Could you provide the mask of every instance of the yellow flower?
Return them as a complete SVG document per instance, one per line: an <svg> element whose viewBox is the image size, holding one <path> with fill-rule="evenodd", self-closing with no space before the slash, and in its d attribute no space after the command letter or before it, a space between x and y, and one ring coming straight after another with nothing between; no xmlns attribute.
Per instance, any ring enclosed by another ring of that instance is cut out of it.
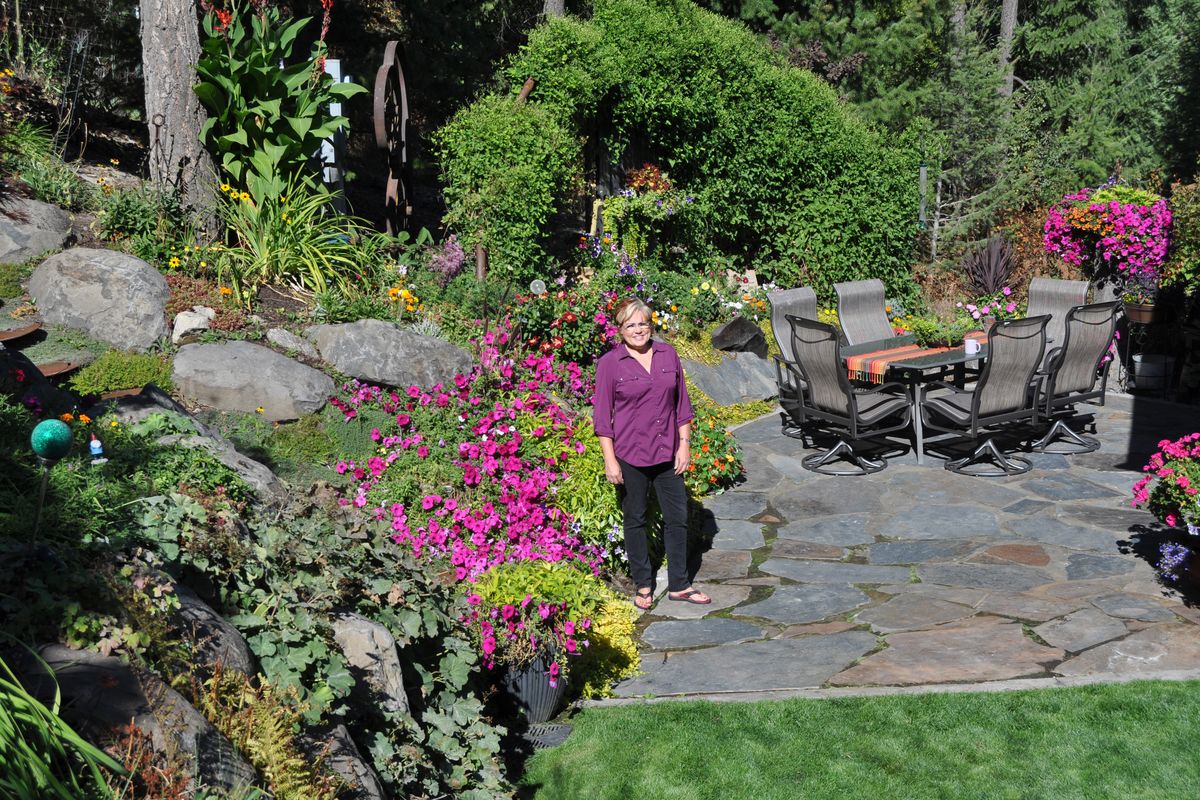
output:
<svg viewBox="0 0 1200 800"><path fill-rule="evenodd" d="M677 312L678 309L676 305L675 306L674 304L670 306L670 310L673 312Z"/></svg>
<svg viewBox="0 0 1200 800"><path fill-rule="evenodd" d="M240 193L240 198L242 201L249 202L251 198L249 194L244 191Z"/></svg>
<svg viewBox="0 0 1200 800"><path fill-rule="evenodd" d="M120 164L119 160L116 158L111 158L110 160L110 164L114 166L116 166Z"/></svg>
<svg viewBox="0 0 1200 800"><path fill-rule="evenodd" d="M264 409L261 405L255 409L257 414L258 413L260 414L264 413Z"/></svg>
<svg viewBox="0 0 1200 800"><path fill-rule="evenodd" d="M704 291L708 291L710 288L710 284L706 281L701 284L700 289Z"/></svg>
<svg viewBox="0 0 1200 800"><path fill-rule="evenodd" d="M225 193L229 192L231 188L228 183L222 183L220 186L220 191Z"/></svg>
<svg viewBox="0 0 1200 800"><path fill-rule="evenodd" d="M114 420L110 422L110 427L115 428L119 427L119 422L115 420Z"/></svg>
<svg viewBox="0 0 1200 800"><path fill-rule="evenodd" d="M176 257L172 257L168 263L171 268L177 268L180 264L180 259Z"/></svg>
<svg viewBox="0 0 1200 800"><path fill-rule="evenodd" d="M695 287L694 287L690 290L692 295L697 295L699 291L696 287Z"/></svg>
<svg viewBox="0 0 1200 800"><path fill-rule="evenodd" d="M202 260L199 263L199 267L203 268L207 267L207 265L206 261Z"/></svg>

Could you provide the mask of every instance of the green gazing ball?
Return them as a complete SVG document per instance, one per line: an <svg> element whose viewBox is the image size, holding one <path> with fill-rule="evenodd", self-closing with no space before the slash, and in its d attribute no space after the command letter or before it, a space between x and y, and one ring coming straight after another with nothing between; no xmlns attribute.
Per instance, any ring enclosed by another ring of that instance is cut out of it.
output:
<svg viewBox="0 0 1200 800"><path fill-rule="evenodd" d="M47 460L56 461L66 455L70 448L72 441L72 434L68 424L56 419L41 421L33 430L31 436L31 445L36 455Z"/></svg>

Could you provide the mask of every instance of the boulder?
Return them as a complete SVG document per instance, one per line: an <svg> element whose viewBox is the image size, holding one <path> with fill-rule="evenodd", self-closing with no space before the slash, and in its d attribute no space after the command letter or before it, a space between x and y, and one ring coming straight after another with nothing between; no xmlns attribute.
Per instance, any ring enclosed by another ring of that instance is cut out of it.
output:
<svg viewBox="0 0 1200 800"><path fill-rule="evenodd" d="M209 329L212 321L215 316L215 310L204 306L194 306L192 310L184 311L177 314L174 320L172 334L172 343L178 345L186 338Z"/></svg>
<svg viewBox="0 0 1200 800"><path fill-rule="evenodd" d="M213 674L218 666L227 671L234 671L251 678L257 674L256 662L245 640L236 628L202 600L189 587L175 582L175 592L180 604L171 624L173 632L192 643L192 661L208 675Z"/></svg>
<svg viewBox="0 0 1200 800"><path fill-rule="evenodd" d="M385 791L377 774L358 749L344 724L303 730L299 739L300 745L313 760L321 756L327 768L342 778L348 784L338 793L339 800L385 800L391 796Z"/></svg>
<svg viewBox="0 0 1200 800"><path fill-rule="evenodd" d="M334 639L345 658L360 687L365 686L373 696L365 699L387 711L409 714L410 708L404 686L400 660L395 639L385 626L355 614L343 614L332 619L332 631Z"/></svg>
<svg viewBox="0 0 1200 800"><path fill-rule="evenodd" d="M271 421L290 420L320 410L334 391L334 381L323 373L262 345L241 341L233 341L216 344L189 344L181 348L174 361L173 380L182 394L202 404L223 410L253 412L260 408L264 419Z"/></svg>
<svg viewBox="0 0 1200 800"><path fill-rule="evenodd" d="M232 443L220 436L171 434L158 438L157 443L161 445L171 445L192 448L202 448L208 451L223 464L236 472L254 491L260 500L269 504L279 504L288 497L287 487L283 483L268 467L236 450Z"/></svg>
<svg viewBox="0 0 1200 800"><path fill-rule="evenodd" d="M29 283L29 294L35 298L42 321L82 331L90 336L125 350L146 351L168 333L164 315L169 292L165 278L147 263L133 256L108 250L75 248L47 258L34 272Z"/></svg>
<svg viewBox="0 0 1200 800"><path fill-rule="evenodd" d="M686 359L682 359L684 370L695 386L705 393L715 402L722 405L771 399L778 395L775 372L772 364L750 353L731 354L724 355L720 364L714 367Z"/></svg>
<svg viewBox="0 0 1200 800"><path fill-rule="evenodd" d="M291 351L312 359L320 358L319 354L315 347L305 339L285 329L279 328L271 328L266 333L267 341L279 347Z"/></svg>
<svg viewBox="0 0 1200 800"><path fill-rule="evenodd" d="M463 349L442 340L404 330L394 323L368 319L346 324L313 326L305 330L305 336L315 344L322 358L343 373L367 382L397 386L416 385L428 388L438 383L449 384L457 373L467 373L474 366L474 358Z"/></svg>
<svg viewBox="0 0 1200 800"><path fill-rule="evenodd" d="M19 197L9 197L0 202L0 263L14 264L23 262L64 246L71 236L72 226L71 215L56 206L31 199Z"/></svg>
<svg viewBox="0 0 1200 800"><path fill-rule="evenodd" d="M149 735L156 750L169 752L173 749L189 758L194 771L196 784L218 789L238 796L249 787L261 786L256 771L234 746L177 692L152 673L142 670L136 672L117 658L55 644L38 647L38 654L54 672L53 680L28 651L18 647L6 653L6 659L28 691L46 704L53 703L56 685L61 694L61 712L64 719L90 742L99 743L112 734L113 729L131 722Z"/></svg>
<svg viewBox="0 0 1200 800"><path fill-rule="evenodd" d="M762 330L753 322L745 317L738 316L721 326L711 334L711 343L714 348L721 351L736 352L750 352L765 360L768 354L768 346Z"/></svg>

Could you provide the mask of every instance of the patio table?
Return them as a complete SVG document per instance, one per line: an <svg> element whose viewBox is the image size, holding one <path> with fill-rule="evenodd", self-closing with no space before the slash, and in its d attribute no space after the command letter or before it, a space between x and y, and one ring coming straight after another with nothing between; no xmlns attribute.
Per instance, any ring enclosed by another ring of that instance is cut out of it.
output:
<svg viewBox="0 0 1200 800"><path fill-rule="evenodd" d="M943 378L948 370L954 371L956 380L960 382L964 379L967 365L986 360L987 354L986 334L979 332L968 336L981 340L981 349L977 353L967 354L962 345L954 348L922 348L916 345L911 334L841 348L841 354L852 378L881 382L888 373L908 387L913 410L914 447L917 464L924 464L924 431L919 406L918 387L926 382Z"/></svg>

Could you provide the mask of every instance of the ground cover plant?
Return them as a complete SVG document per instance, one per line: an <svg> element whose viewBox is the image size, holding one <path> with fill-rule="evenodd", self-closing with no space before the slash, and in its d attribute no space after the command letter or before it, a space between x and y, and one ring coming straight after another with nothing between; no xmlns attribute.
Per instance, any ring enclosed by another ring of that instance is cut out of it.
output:
<svg viewBox="0 0 1200 800"><path fill-rule="evenodd" d="M1196 682L1140 682L1123 684L987 694L971 693L739 703L670 702L588 710L576 717L573 733L564 746L541 752L532 759L522 784L537 799L647 797L823 799L897 797L993 798L997 797L1184 798L1200 783L1200 765L1191 755L1191 739L1200 702Z"/></svg>

